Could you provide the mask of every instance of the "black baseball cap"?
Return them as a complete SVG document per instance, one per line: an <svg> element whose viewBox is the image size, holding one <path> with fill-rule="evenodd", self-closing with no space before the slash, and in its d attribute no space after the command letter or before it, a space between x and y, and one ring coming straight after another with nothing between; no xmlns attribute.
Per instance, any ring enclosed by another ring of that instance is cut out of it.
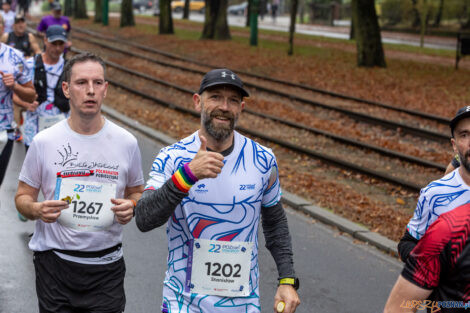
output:
<svg viewBox="0 0 470 313"><path fill-rule="evenodd" d="M228 69L214 69L205 74L201 82L198 94L202 94L207 88L220 85L228 85L236 87L241 93L242 97L249 97L249 94L243 86L242 80L234 73Z"/></svg>
<svg viewBox="0 0 470 313"><path fill-rule="evenodd" d="M16 16L14 20L14 24L18 23L19 22L25 22L25 17L20 15L21 16Z"/></svg>
<svg viewBox="0 0 470 313"><path fill-rule="evenodd" d="M465 118L470 117L470 106L467 106L460 108L457 112L454 118L451 120L450 125L452 135L453 137L454 130L457 125L459 121Z"/></svg>
<svg viewBox="0 0 470 313"><path fill-rule="evenodd" d="M46 37L49 42L59 41L67 42L67 34L65 30L62 26L58 25L52 25L47 28L46 33Z"/></svg>
<svg viewBox="0 0 470 313"><path fill-rule="evenodd" d="M51 10L53 11L58 10L62 10L62 6L60 2L53 2L51 5Z"/></svg>

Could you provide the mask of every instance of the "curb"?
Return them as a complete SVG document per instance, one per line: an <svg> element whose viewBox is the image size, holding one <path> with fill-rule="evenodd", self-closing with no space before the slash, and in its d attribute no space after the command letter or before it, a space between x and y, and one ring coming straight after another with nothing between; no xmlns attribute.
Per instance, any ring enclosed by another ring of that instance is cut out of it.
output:
<svg viewBox="0 0 470 313"><path fill-rule="evenodd" d="M307 200L301 197L283 190L281 201L297 210L302 212L320 221L325 224L331 225L336 227L341 231L349 234L354 238L361 240L393 256L398 257L397 246L398 243L385 237L362 226L348 220L327 210L314 205ZM130 118L107 106L103 105L102 110L104 113L117 120L157 141L166 145L170 145L178 141L177 140L158 131L149 127L145 126L138 122Z"/></svg>

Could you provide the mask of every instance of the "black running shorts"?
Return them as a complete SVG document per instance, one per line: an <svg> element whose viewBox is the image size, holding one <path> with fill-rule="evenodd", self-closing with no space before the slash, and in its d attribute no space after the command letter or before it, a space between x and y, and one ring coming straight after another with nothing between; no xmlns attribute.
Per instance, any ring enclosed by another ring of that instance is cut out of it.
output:
<svg viewBox="0 0 470 313"><path fill-rule="evenodd" d="M125 304L126 300L124 290L125 263L123 258L111 264L97 265L90 265L73 262L62 259L52 251L34 252L34 263L36 275L36 290L38 298L40 313L119 313L124 312Z"/></svg>

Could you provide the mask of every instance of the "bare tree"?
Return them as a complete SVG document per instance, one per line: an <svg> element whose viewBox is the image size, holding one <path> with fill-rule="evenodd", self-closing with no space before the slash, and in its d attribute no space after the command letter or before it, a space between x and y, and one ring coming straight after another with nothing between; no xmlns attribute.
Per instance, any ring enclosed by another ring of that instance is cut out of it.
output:
<svg viewBox="0 0 470 313"><path fill-rule="evenodd" d="M64 3L64 15L69 17L73 15L73 1L71 0L65 0Z"/></svg>
<svg viewBox="0 0 470 313"><path fill-rule="evenodd" d="M253 0L248 0L248 3L246 11L246 22L245 26L248 27L250 26L250 19L251 11Z"/></svg>
<svg viewBox="0 0 470 313"><path fill-rule="evenodd" d="M135 22L133 10L133 5L132 0L122 0L121 5L121 10L120 27L135 26Z"/></svg>
<svg viewBox="0 0 470 313"><path fill-rule="evenodd" d="M291 17L289 31L289 42L288 55L293 55L293 41L295 30L296 19L298 7L298 0L291 0L291 11L290 13Z"/></svg>
<svg viewBox="0 0 470 313"><path fill-rule="evenodd" d="M94 22L97 23L101 23L103 19L102 12L102 0L96 0L94 1L95 5L95 9Z"/></svg>
<svg viewBox="0 0 470 313"><path fill-rule="evenodd" d="M204 26L201 39L227 40L231 40L230 32L227 21L227 12L228 0L206 0L205 11L205 19Z"/></svg>
<svg viewBox="0 0 470 313"><path fill-rule="evenodd" d="M386 67L385 59L381 39L380 29L374 4L374 0L352 0L352 11L354 26L354 30L357 49L357 62L358 66L372 67L376 66L381 67Z"/></svg>
<svg viewBox="0 0 470 313"><path fill-rule="evenodd" d="M433 27L439 27L440 25L441 20L443 12L444 4L444 0L439 0L439 2L438 11L437 11L433 25Z"/></svg>
<svg viewBox="0 0 470 313"><path fill-rule="evenodd" d="M87 16L86 1L84 0L75 0L74 7L74 15L73 15L75 19L86 19L89 17Z"/></svg>
<svg viewBox="0 0 470 313"><path fill-rule="evenodd" d="M174 33L172 17L171 6L171 0L160 0L159 3L160 8L159 29L159 34L172 34Z"/></svg>
<svg viewBox="0 0 470 313"><path fill-rule="evenodd" d="M185 0L183 12L183 17L181 18L185 19L189 19L190 4L190 0Z"/></svg>

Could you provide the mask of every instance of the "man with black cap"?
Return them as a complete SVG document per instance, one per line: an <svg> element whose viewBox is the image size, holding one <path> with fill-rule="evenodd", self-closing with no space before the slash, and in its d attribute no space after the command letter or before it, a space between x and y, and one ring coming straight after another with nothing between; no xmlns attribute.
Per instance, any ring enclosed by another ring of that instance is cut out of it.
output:
<svg viewBox="0 0 470 313"><path fill-rule="evenodd" d="M64 28L68 36L71 30L71 27L69 19L67 16L63 16L61 12L62 8L61 3L57 1L52 3L51 4L51 10L52 14L47 16L43 17L37 27L37 31L44 36L48 28L52 25L58 25ZM70 48L72 44L71 40L67 40L66 48Z"/></svg>
<svg viewBox="0 0 470 313"><path fill-rule="evenodd" d="M466 247L469 243L470 225L470 105L458 110L457 115L450 121L451 141L454 151L459 157L461 166L422 189L414 215L408 224L404 237L399 241L398 250L401 258L405 263L404 268L389 296L384 312L413 312L417 309L427 308L432 312L463 312L466 308L459 304L466 304L470 299L468 291L470 287L470 278L467 274L470 269L470 258L469 251Z"/></svg>
<svg viewBox="0 0 470 313"><path fill-rule="evenodd" d="M45 50L42 54L37 54L34 58L34 84L37 95L36 104L28 108L24 124L24 142L27 148L28 148L37 133L49 127L65 118L69 110L69 105L67 100L62 91L63 73L65 62L62 55L67 41L66 32L60 25L52 25L47 29L44 41Z"/></svg>
<svg viewBox="0 0 470 313"><path fill-rule="evenodd" d="M464 204L470 202L470 162L469 158L470 154L470 106L466 106L458 110L457 115L450 121L451 141L454 152L460 158L461 166L446 175L440 179L432 182L421 190L416 209L412 218L408 224L406 229L405 234L398 244L398 251L402 260L406 262L407 258L418 242L423 236L431 225L440 215Z"/></svg>
<svg viewBox="0 0 470 313"><path fill-rule="evenodd" d="M16 16L14 22L13 27L13 31L8 33L4 33L1 38L1 41L23 52L25 58L32 56L41 52L40 48L33 34L29 33L26 29L27 27L24 16Z"/></svg>
<svg viewBox="0 0 470 313"><path fill-rule="evenodd" d="M291 242L285 213L280 201L280 185L276 158L271 150L233 130L245 104L243 98L249 96L240 78L229 69L216 69L207 73L202 80L199 91L193 95L193 102L197 111L201 112L201 128L191 135L172 145L162 149L154 161L144 193L136 208L136 223L141 231L148 231L167 223L168 246L169 250L168 265L164 282L162 312L260 312L259 284L258 245L257 231L261 215L266 244L274 258L278 269L279 285L274 300L274 307L285 305L284 312L293 313L300 302L296 290L300 284L294 273Z"/></svg>

